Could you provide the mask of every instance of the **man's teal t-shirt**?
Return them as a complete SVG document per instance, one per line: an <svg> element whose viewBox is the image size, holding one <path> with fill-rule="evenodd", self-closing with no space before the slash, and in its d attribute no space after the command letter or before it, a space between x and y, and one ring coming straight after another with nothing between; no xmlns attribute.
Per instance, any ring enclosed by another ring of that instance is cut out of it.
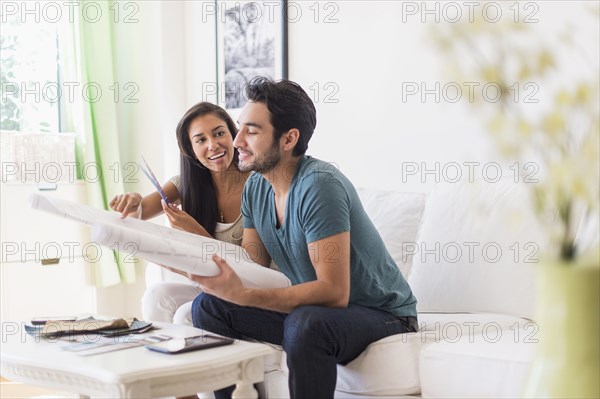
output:
<svg viewBox="0 0 600 399"><path fill-rule="evenodd" d="M274 193L270 184L261 174L254 173L249 177L245 185L242 198L242 211L245 228L256 229L270 255L280 270L295 284L316 280L316 274L310 259L307 244L349 230L351 243L350 268L350 303L389 311L396 316L417 316L415 297L386 248L379 234L364 210L354 186L334 165L305 155L300 161L292 180L287 200L283 225L277 229L277 224ZM320 256L331 256L335 248L322 248Z"/></svg>

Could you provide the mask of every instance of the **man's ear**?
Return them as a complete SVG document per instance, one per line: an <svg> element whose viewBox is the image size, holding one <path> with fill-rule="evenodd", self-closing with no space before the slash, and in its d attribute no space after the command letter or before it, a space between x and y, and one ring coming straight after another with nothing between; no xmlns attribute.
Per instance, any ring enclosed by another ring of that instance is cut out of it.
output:
<svg viewBox="0 0 600 399"><path fill-rule="evenodd" d="M300 135L300 133L298 129L295 128L291 129L282 135L280 145L281 143L282 149L282 150L287 151L292 151L295 147L299 139Z"/></svg>

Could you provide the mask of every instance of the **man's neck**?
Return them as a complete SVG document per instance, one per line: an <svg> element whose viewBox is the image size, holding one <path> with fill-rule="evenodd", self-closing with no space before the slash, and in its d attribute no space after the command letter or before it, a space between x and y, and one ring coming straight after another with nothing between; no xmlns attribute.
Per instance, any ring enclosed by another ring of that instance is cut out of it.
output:
<svg viewBox="0 0 600 399"><path fill-rule="evenodd" d="M272 185L275 195L279 197L287 194L291 185L291 183L296 172L302 156L298 156L294 157L290 156L291 157L283 157L273 169L261 175Z"/></svg>

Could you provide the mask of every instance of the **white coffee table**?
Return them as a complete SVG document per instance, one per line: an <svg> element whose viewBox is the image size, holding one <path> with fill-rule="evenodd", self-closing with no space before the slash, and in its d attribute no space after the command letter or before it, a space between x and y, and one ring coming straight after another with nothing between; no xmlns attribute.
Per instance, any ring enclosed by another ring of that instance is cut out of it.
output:
<svg viewBox="0 0 600 399"><path fill-rule="evenodd" d="M3 328L0 350L1 375L6 378L42 387L77 393L83 397L124 398L142 398L191 395L197 392L208 392L235 384L234 398L256 398L257 394L252 384L264 380L263 357L275 351L267 345L238 341L230 345L174 355L163 354L138 347L85 357L61 350L65 342L54 340L47 342L25 334L22 323L19 328L15 334L12 328ZM190 327L156 323L163 328L143 335L165 334L174 337L186 337L200 335L203 331Z"/></svg>

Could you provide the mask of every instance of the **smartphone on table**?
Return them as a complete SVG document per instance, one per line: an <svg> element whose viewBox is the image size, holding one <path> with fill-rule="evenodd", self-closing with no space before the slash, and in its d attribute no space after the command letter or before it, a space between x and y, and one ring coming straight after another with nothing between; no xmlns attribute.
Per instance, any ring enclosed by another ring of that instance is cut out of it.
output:
<svg viewBox="0 0 600 399"><path fill-rule="evenodd" d="M196 336L184 338L176 338L154 344L144 345L147 349L164 353L174 354L210 348L232 344L234 340L229 338L207 335L203 335L199 336Z"/></svg>

